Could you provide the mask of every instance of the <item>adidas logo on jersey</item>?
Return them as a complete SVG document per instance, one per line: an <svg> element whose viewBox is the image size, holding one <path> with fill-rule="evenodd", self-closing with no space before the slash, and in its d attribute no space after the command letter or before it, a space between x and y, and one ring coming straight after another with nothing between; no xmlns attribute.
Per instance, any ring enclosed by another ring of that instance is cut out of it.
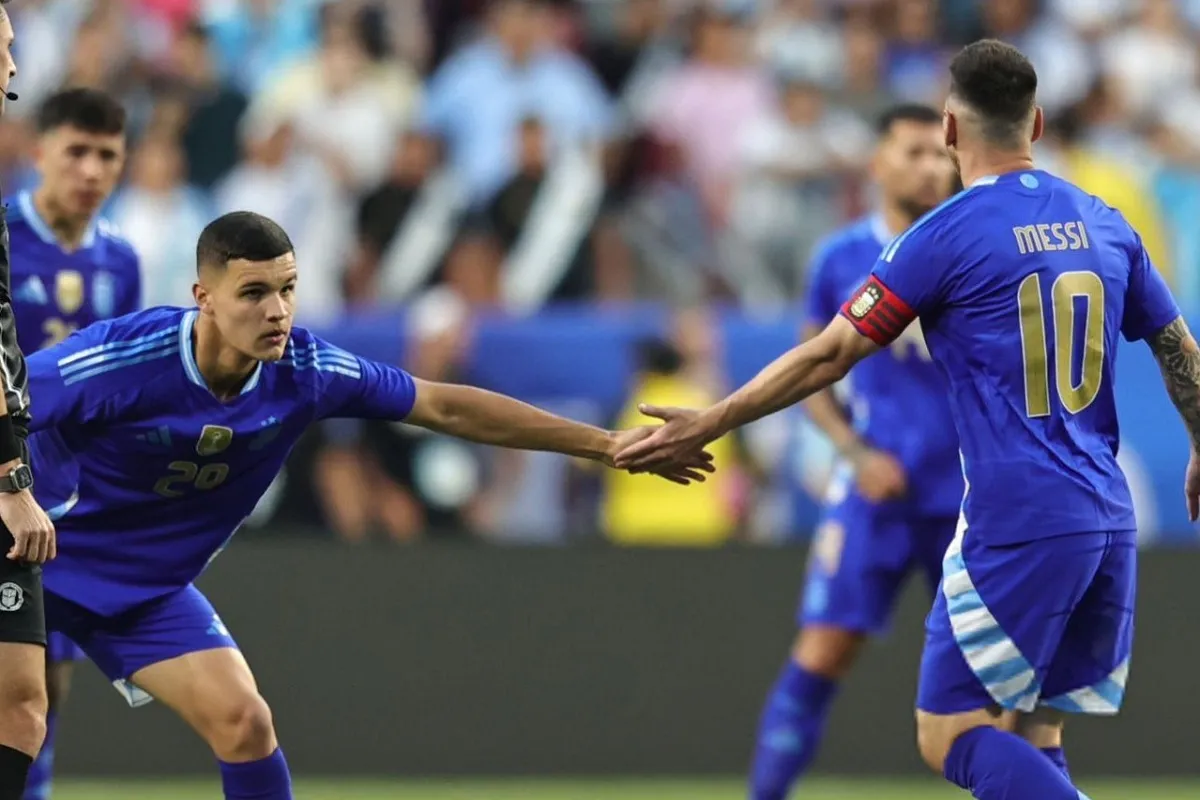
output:
<svg viewBox="0 0 1200 800"><path fill-rule="evenodd" d="M164 447L169 447L171 444L171 438L169 428L165 425L136 436L137 441L153 445Z"/></svg>
<svg viewBox="0 0 1200 800"><path fill-rule="evenodd" d="M14 294L14 299L21 302L40 305L44 305L48 303L49 297L43 282L38 276L31 276L18 288Z"/></svg>

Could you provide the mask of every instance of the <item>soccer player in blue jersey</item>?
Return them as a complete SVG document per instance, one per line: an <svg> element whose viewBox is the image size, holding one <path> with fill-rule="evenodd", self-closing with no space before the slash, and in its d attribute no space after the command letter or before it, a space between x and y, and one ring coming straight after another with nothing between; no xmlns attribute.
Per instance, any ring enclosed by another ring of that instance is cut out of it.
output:
<svg viewBox="0 0 1200 800"><path fill-rule="evenodd" d="M751 776L751 800L782 800L816 756L828 712L839 685L853 665L867 636L882 631L907 576L918 569L933 593L940 579L942 556L953 537L963 488L956 432L944 422L951 416L943 381L931 359L918 323L912 324L884 351L860 364L843 384L848 391L839 399L830 388L816 393L805 401L807 415L828 437L841 456L813 547L799 617L801 630L762 712ZM880 118L872 172L880 192L880 210L832 234L818 245L810 272L805 340L815 337L838 315L841 304L859 288L886 244L950 194L956 177L943 140L940 113L927 105L905 104L888 109Z"/></svg>
<svg viewBox="0 0 1200 800"><path fill-rule="evenodd" d="M558 452L608 462L620 448L651 433L649 428L614 433L566 420L503 396L475 388L417 380L400 369L355 357L292 325L298 268L290 239L278 225L257 214L238 212L216 219L202 233L197 248L196 309L156 308L93 325L28 359L36 402L30 443L40 499L55 506L58 554L45 571L47 627L73 639L135 706L155 697L178 713L210 746L219 761L225 798L267 800L292 798L288 768L277 742L269 710L227 628L192 582L223 547L272 482L296 441L314 421L335 416L399 420L484 444ZM660 470L665 478L686 484L712 468L706 455Z"/></svg>
<svg viewBox="0 0 1200 800"><path fill-rule="evenodd" d="M955 538L945 554L941 587L929 616L917 696L918 747L930 767L982 800L1080 800L1062 755L1064 714L1117 714L1129 670L1135 594L1136 526L1130 491L1116 458L1119 437L1113 387L1118 336L1148 342L1161 367L1169 394L1185 420L1193 448L1184 491L1193 520L1200 507L1200 351L1136 233L1119 213L1071 184L1033 167L1032 144L1042 132L1043 116L1035 101L1037 75L1028 60L1010 45L987 39L964 48L950 64L951 85L943 117L944 135L967 189L926 216L885 249L868 280L820 335L782 356L734 394L704 412L646 408L669 423L616 458L617 467L652 469L752 420L786 407L844 377L852 365L892 342L919 316L931 354L947 380L966 486Z"/></svg>
<svg viewBox="0 0 1200 800"><path fill-rule="evenodd" d="M12 258L12 281L19 343L26 354L62 341L72 332L96 321L130 313L140 306L140 272L138 258L130 244L118 236L98 212L117 185L125 162L125 111L119 102L105 93L84 87L60 91L46 100L36 115L38 137L34 160L39 180L36 190L18 195L8 212ZM50 796L57 714L68 693L74 662L82 657L81 651L61 634L48 635L46 658L49 707L45 740L28 776L25 800L43 800Z"/></svg>

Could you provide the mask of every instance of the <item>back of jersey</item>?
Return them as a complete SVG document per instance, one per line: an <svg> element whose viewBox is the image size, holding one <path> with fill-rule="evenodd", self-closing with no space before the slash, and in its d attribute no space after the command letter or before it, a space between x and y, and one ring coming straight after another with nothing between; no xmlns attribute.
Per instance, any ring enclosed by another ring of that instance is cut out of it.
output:
<svg viewBox="0 0 1200 800"><path fill-rule="evenodd" d="M991 544L1007 544L1079 532L1128 530L1136 528L1130 491L1116 460L1119 434L1113 387L1119 333L1134 341L1154 334L1179 314L1167 288L1150 264L1139 238L1119 213L1069 183L1041 171L1021 171L982 180L935 211L884 252L874 274L883 300L920 316L931 353L946 373L968 487L963 506L963 523Z"/></svg>

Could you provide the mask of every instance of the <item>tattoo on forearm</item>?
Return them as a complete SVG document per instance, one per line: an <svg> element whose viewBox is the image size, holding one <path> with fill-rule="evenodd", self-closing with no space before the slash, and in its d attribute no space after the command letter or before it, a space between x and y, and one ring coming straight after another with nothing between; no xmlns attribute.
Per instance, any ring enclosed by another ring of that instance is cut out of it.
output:
<svg viewBox="0 0 1200 800"><path fill-rule="evenodd" d="M1200 348L1181 316L1163 329L1151 339L1150 344L1162 372L1168 393L1183 419L1194 449L1200 452Z"/></svg>

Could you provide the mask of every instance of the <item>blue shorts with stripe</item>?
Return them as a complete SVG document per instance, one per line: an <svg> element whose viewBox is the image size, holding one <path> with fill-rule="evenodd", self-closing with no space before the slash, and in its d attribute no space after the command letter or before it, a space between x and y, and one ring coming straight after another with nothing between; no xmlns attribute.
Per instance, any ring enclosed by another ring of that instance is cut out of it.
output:
<svg viewBox="0 0 1200 800"><path fill-rule="evenodd" d="M153 600L112 617L102 616L49 591L45 590L46 624L50 632L70 637L100 669L132 707L149 703L152 698L132 683L130 678L143 668L190 653L224 647L236 648L235 642L208 600L195 586L189 585L183 589Z"/></svg>
<svg viewBox="0 0 1200 800"><path fill-rule="evenodd" d="M944 715L994 706L1028 713L1041 705L1072 713L1110 715L1118 712L1123 699L1133 641L1137 550L1136 532L1081 533L1004 546L981 545L979 535L964 534L962 527L945 555L942 586L927 621L917 700L918 709Z"/></svg>
<svg viewBox="0 0 1200 800"><path fill-rule="evenodd" d="M919 572L932 594L941 579L943 555L955 534L956 517L928 517L915 514L902 503L874 504L850 490L841 500L825 509L810 551L808 570L797 616L799 626L819 624L862 633L880 633L886 630L894 607L906 581L913 572Z"/></svg>

